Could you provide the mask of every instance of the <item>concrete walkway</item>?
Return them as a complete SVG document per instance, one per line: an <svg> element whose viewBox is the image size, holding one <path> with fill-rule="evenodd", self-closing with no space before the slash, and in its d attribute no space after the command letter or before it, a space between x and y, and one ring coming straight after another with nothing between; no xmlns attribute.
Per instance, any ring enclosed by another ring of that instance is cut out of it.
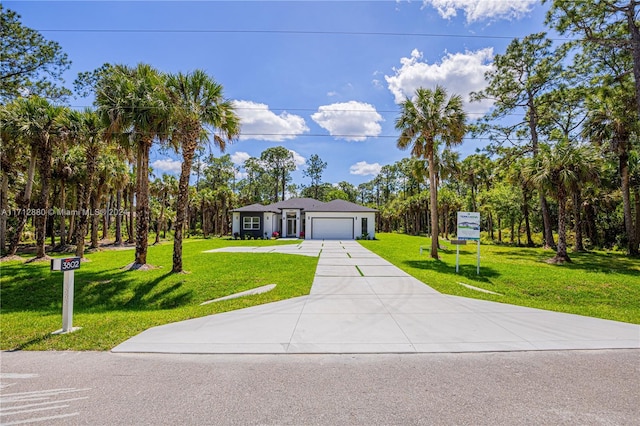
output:
<svg viewBox="0 0 640 426"><path fill-rule="evenodd" d="M640 326L636 325L440 294L373 253L354 241L317 241L309 240L297 245L241 249L258 252L276 252L320 256L310 295L273 303L152 328L117 346L112 352L201 353L397 353L462 352L640 348ZM230 247L227 251L240 251Z"/></svg>

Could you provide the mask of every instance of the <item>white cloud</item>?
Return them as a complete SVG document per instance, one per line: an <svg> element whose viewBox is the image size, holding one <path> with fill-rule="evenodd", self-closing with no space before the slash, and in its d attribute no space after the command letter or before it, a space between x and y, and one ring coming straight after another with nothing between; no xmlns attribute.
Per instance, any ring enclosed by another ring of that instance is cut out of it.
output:
<svg viewBox="0 0 640 426"><path fill-rule="evenodd" d="M230 155L230 157L233 164L242 166L246 160L248 160L251 156L250 154L246 152L239 151Z"/></svg>
<svg viewBox="0 0 640 426"><path fill-rule="evenodd" d="M355 101L351 101L343 103L336 103L329 105L320 106L317 112L310 116L316 123L326 130L337 139L343 139L349 141L364 141L367 137L380 135L381 130L381 126L377 123L384 120L376 110L374 106L369 104Z"/></svg>
<svg viewBox="0 0 640 426"><path fill-rule="evenodd" d="M156 160L151 163L151 167L156 171L165 172L178 175L181 173L181 168L182 162L178 160L170 159L163 160Z"/></svg>
<svg viewBox="0 0 640 426"><path fill-rule="evenodd" d="M471 92L483 90L486 86L484 76L485 72L492 69L493 48L485 48L477 51L467 51L463 53L447 53L439 63L429 64L422 60L422 52L414 49L409 58L401 58L401 68L394 68L395 75L389 76L385 75L385 79L391 92L395 98L395 102L399 103L412 96L419 87L423 87L432 89L438 84L446 88L450 94L460 94L465 102L465 108L467 112L478 113L484 113L490 109L492 102L488 100L470 103L469 96Z"/></svg>
<svg viewBox="0 0 640 426"><path fill-rule="evenodd" d="M241 140L251 139L256 140L262 140L278 142L289 139L293 139L299 135L310 130L307 126L303 117L294 114L290 114L285 111L279 114L270 111L268 105L251 101L235 100L234 106L241 121Z"/></svg>
<svg viewBox="0 0 640 426"><path fill-rule="evenodd" d="M378 175L382 167L378 162L371 164L364 161L360 161L350 167L350 174L364 176L371 175L373 176Z"/></svg>
<svg viewBox="0 0 640 426"><path fill-rule="evenodd" d="M297 168L305 164L306 162L306 158L302 156L298 153L296 151L290 150L288 151L291 152L293 156L296 167Z"/></svg>
<svg viewBox="0 0 640 426"><path fill-rule="evenodd" d="M508 20L521 18L530 12L534 4L539 3L539 0L516 0L512 1L504 0L423 0L423 6L433 6L443 18L448 19L457 16L457 11L462 10L466 17L468 23L490 19L506 19Z"/></svg>

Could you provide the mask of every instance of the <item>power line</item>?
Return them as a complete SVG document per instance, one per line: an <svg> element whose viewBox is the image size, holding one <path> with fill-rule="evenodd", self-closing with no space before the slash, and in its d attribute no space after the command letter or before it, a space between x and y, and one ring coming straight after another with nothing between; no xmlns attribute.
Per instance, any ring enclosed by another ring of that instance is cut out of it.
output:
<svg viewBox="0 0 640 426"><path fill-rule="evenodd" d="M401 109L393 110L377 110L369 111L354 109L329 109L321 110L318 108L282 108L270 107L266 108L254 107L233 107L234 111L263 111L272 112L276 111L281 112L287 112L291 111L300 112L355 112L365 114L384 113L382 114L400 113ZM93 105L67 105L71 108L93 108ZM475 112L466 112L467 115L474 115L483 116L487 113ZM511 116L525 116L525 113L510 113L504 115ZM326 107L331 105L322 105Z"/></svg>
<svg viewBox="0 0 640 426"><path fill-rule="evenodd" d="M449 38L504 39L509 40L519 37L503 35L454 34L440 33L424 33L390 32L339 31L303 30L252 30L240 29L236 30L228 29L119 29L115 28L107 29L93 29L79 28L77 29L36 29L40 32L95 33L173 33L177 34L182 33L188 34L189 33L200 34L204 33L221 34L273 34L296 35L330 35L353 36L383 36L392 37ZM554 41L573 41L578 40L577 38L549 38Z"/></svg>
<svg viewBox="0 0 640 426"><path fill-rule="evenodd" d="M380 138L385 139L398 139L399 134L392 135L388 134L382 135L358 134L335 134L313 133L255 133L241 132L239 135L240 138L249 137L250 139L259 138L265 138L269 137L276 138L285 138L285 140L267 139L268 141L279 142L285 142L290 139L302 137L315 137L350 139L370 139ZM486 137L472 137L468 136L463 138L463 140L470 141L493 140L496 138ZM139 134L142 132L124 132L112 133L112 135L130 135ZM530 140L524 139L509 139L514 142L527 142ZM352 141L355 142L363 142L361 141Z"/></svg>

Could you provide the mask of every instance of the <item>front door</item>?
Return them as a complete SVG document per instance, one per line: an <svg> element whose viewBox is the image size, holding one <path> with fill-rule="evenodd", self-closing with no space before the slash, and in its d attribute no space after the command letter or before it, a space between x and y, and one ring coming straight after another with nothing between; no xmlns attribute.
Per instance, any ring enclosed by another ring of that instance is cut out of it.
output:
<svg viewBox="0 0 640 426"><path fill-rule="evenodd" d="M294 213L287 213L287 222L286 237L296 237L297 235L297 223L296 214Z"/></svg>

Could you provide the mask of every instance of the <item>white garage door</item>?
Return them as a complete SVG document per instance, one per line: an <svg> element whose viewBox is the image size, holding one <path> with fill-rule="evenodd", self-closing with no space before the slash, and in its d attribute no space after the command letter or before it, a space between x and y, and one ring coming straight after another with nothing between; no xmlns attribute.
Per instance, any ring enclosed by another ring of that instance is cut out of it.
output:
<svg viewBox="0 0 640 426"><path fill-rule="evenodd" d="M312 239L354 239L354 222L353 218L312 218Z"/></svg>

